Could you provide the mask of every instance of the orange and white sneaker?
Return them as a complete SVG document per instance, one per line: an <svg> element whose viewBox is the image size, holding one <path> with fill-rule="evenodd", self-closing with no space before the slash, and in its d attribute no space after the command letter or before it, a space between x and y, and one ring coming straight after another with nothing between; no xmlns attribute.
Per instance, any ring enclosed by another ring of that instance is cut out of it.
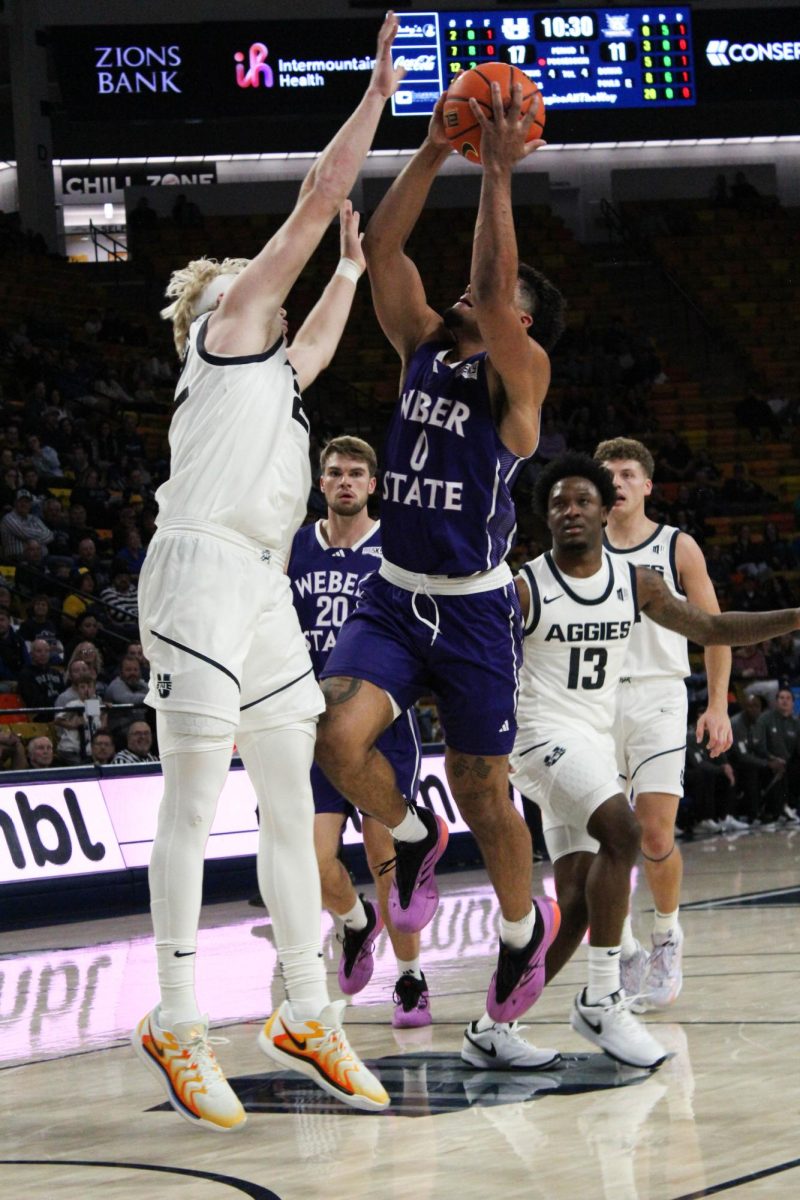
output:
<svg viewBox="0 0 800 1200"><path fill-rule="evenodd" d="M339 1001L328 1004L316 1019L298 1021L293 1018L289 1002L285 1001L266 1022L258 1038L259 1046L265 1054L276 1062L308 1077L325 1091L351 1107L368 1111L379 1111L389 1106L390 1098L377 1077L370 1072L350 1046L341 1024L346 1001Z"/></svg>
<svg viewBox="0 0 800 1200"><path fill-rule="evenodd" d="M162 1029L158 1023L159 1009L155 1008L139 1022L131 1037L133 1049L148 1069L159 1079L166 1090L170 1103L179 1115L196 1127L223 1133L231 1132L245 1124L246 1115L241 1102L226 1080L210 1044L207 1018L176 1024L173 1030Z"/></svg>

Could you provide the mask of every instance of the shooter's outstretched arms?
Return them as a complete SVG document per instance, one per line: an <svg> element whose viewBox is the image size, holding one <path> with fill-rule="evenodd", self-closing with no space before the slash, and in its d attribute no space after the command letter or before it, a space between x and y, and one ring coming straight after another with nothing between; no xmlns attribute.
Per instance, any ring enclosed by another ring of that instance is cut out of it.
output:
<svg viewBox="0 0 800 1200"><path fill-rule="evenodd" d="M656 623L681 634L690 640L702 645L751 645L800 628L800 609L794 608L765 612L727 612L719 614L708 613L689 602L676 599L657 572L645 567L636 567L636 579L639 609Z"/></svg>
<svg viewBox="0 0 800 1200"><path fill-rule="evenodd" d="M397 16L389 12L379 34L376 61L366 92L359 105L312 166L303 184L294 210L265 246L229 288L209 324L206 345L210 351L223 354L243 355L261 352L266 346L266 338L273 330L279 308L354 184L373 139L385 102L394 92L405 73L404 68L392 66L391 49L398 27Z"/></svg>
<svg viewBox="0 0 800 1200"><path fill-rule="evenodd" d="M482 188L475 231L470 280L471 296L483 341L488 352L490 385L496 392L498 377L504 401L498 433L509 450L520 456L532 455L538 443L541 406L550 383L549 356L535 340L535 319L532 339L527 332L530 321L523 323L516 302L519 262L511 194L511 176L514 165L542 143L524 141L537 109L532 105L527 114L521 115L522 89L518 83L513 86L510 107L504 112L500 87L492 83L493 116L490 120L474 100L469 103L481 130Z"/></svg>
<svg viewBox="0 0 800 1200"><path fill-rule="evenodd" d="M441 317L428 305L422 281L415 265L405 252L405 245L419 218L433 182L441 166L452 152L444 131L442 116L444 100L442 95L436 105L425 140L383 197L368 224L364 239L364 247L376 314L384 332L405 365L417 346L433 337L442 327Z"/></svg>

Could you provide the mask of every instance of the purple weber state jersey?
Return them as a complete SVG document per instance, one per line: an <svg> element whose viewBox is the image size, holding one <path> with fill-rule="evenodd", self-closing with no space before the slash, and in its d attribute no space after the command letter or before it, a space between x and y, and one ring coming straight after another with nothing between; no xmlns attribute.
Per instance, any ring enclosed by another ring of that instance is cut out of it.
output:
<svg viewBox="0 0 800 1200"><path fill-rule="evenodd" d="M409 363L402 395L395 407L385 444L381 517L383 550L387 561L409 571L430 575L467 576L492 569L504 561L513 544L517 524L510 490L525 460L513 454L502 444L495 426L487 381L485 351L452 365L443 360L452 346L441 343L426 343L417 348Z"/></svg>
<svg viewBox="0 0 800 1200"><path fill-rule="evenodd" d="M292 587L292 597L311 656L315 676L319 678L343 624L354 608L363 580L378 569L381 563L381 522L376 523L368 533L351 548L331 547L324 538L321 529L322 521L317 521L312 525L303 526L294 536L287 571Z"/></svg>
<svg viewBox="0 0 800 1200"><path fill-rule="evenodd" d="M294 537L287 571L292 587L292 597L311 656L315 675L319 678L343 625L355 607L363 580L378 570L381 562L381 522L376 523L365 537L352 547L331 547L322 536L321 521L300 528ZM409 801L416 795L421 754L421 740L413 707L408 709L381 735L376 744L393 765L400 791ZM316 811L347 811L350 806L335 790L316 765L311 769Z"/></svg>

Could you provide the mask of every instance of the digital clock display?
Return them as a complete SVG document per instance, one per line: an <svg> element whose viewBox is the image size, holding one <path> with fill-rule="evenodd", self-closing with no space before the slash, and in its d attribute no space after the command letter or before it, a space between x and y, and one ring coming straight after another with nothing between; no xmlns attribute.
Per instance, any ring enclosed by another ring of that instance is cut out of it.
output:
<svg viewBox="0 0 800 1200"><path fill-rule="evenodd" d="M537 83L549 108L584 109L688 107L696 103L689 9L669 6L655 8L488 12L427 12L399 14L400 29L393 50L393 59L404 59L408 75L393 99L394 115L422 116L431 112L438 97L455 75L485 60L513 63Z"/></svg>

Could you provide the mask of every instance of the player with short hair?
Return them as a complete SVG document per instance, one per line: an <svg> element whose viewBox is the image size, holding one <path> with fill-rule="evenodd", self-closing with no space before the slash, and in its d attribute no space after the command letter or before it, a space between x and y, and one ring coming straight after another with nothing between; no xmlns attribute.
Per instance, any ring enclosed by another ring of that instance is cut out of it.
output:
<svg viewBox="0 0 800 1200"><path fill-rule="evenodd" d="M184 358L170 431L171 475L158 491L159 521L139 582L142 645L152 667L148 700L155 708L165 786L150 866L150 890L161 998L159 1006L141 1020L133 1035L134 1049L162 1083L174 1108L195 1127L225 1132L242 1126L246 1113L216 1060L195 994L194 972L205 847L235 741L258 798L260 823L257 863L260 890L268 907L288 998L263 1026L258 1044L275 1062L303 1073L346 1104L372 1110L388 1106L388 1094L350 1048L340 1022L344 1003L330 1004L320 943L320 884L314 849L310 774L317 716L323 706L284 570L293 535L303 519L310 485L309 429L301 394L331 359L349 314L359 269L346 252L324 292L288 347L283 301L339 210L344 246L358 243L358 221L346 199L373 138L383 107L404 73L392 66L391 48L399 23L390 11L380 31L375 65L361 103L309 169L292 212L253 260L198 261L173 275L167 290L177 348Z"/></svg>
<svg viewBox="0 0 800 1200"><path fill-rule="evenodd" d="M674 1002L681 990L683 934L678 918L683 867L682 856L675 839L675 821L683 789L688 701L684 679L690 672L686 637L642 617L633 630L623 684L617 692L617 736L619 768L640 825L645 874L656 907L649 953L635 938L629 916L622 936L623 976L631 993L642 994L646 1005L661 1010ZM645 503L652 490L654 460L646 446L632 438L620 437L600 442L593 456L612 472L617 497L609 513L605 541L607 549L617 559L658 571L673 595L713 614L721 611L701 550L692 536L674 527L657 523L646 516ZM706 646L704 654L708 686L708 705L697 721L696 734L699 743L707 736L709 756L716 757L731 747L732 737L727 701L732 655L727 645Z"/></svg>
<svg viewBox="0 0 800 1200"><path fill-rule="evenodd" d="M511 1022L530 1005L543 987L544 955L558 925L558 911L546 897L532 902L532 850L528 829L509 798L507 765L514 734L521 633L519 606L506 558L515 538L515 512L510 490L521 468L537 447L541 406L551 379L548 354L563 326L563 298L542 274L519 263L511 202L512 167L543 143L524 141L536 108L521 116L522 89L516 85L507 114L493 84L493 121L472 105L482 129L483 174L469 285L443 316L429 306L419 272L404 249L438 171L451 152L443 124L443 97L437 104L426 139L384 197L369 222L364 245L378 320L401 359L401 395L392 417L385 446L381 517L383 560L379 571L365 583L357 612L343 630L321 676L327 705L317 743L317 761L339 791L392 829L398 861L389 910L398 929L419 930L432 918L439 897L433 871L446 846L447 828L431 811L408 805L375 741L398 715L424 693L434 694L445 735L447 776L455 801L477 840L502 909L499 958L477 1034L488 1034L496 1022Z"/></svg>
<svg viewBox="0 0 800 1200"><path fill-rule="evenodd" d="M620 944L630 898L630 875L640 847L640 829L619 782L614 735L615 701L639 613L660 626L705 645L732 644L771 637L799 626L800 611L711 614L675 596L657 571L619 560L603 544L603 531L618 494L610 472L586 455L571 453L556 459L543 470L535 485L535 501L553 536L553 550L524 565L516 579L525 623L525 647L518 712L518 731L511 762L515 786L541 806L546 843L554 865L557 896L562 915L561 927L546 957L548 982L572 956L589 928L588 982L575 999L571 1019L572 1028L617 1060L636 1067L653 1068L663 1061L666 1052L629 1010L635 997L626 995L620 975Z"/></svg>
<svg viewBox="0 0 800 1200"><path fill-rule="evenodd" d="M367 504L377 485L377 458L372 446L358 437L342 436L330 440L320 454L320 487L327 504L327 517L300 529L294 537L288 568L294 603L309 647L315 674L318 678L346 620L354 610L363 581L381 566L381 524L370 516ZM355 809L330 783L316 763L311 774L315 808L315 843L322 884L322 901L333 916L343 948L337 976L342 991L353 996L367 986L374 968L373 947L385 924L397 959L398 979L395 987L392 1025L400 1028L427 1025L431 1020L428 987L420 965L420 933L403 933L394 928L388 909L394 852L391 836L384 825L364 813L362 820L364 847L377 892L378 906L358 895L338 853L345 824L355 813ZM420 736L413 707L400 715L379 738L377 745L393 767L402 794L412 802L417 792L421 754Z"/></svg>

